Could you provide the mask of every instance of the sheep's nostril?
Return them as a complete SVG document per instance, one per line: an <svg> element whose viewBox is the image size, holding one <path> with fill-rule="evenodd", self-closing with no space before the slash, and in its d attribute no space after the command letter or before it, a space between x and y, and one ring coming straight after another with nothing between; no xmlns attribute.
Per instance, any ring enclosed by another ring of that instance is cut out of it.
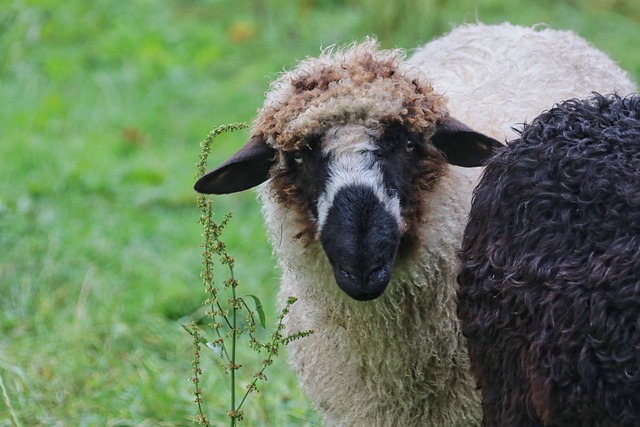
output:
<svg viewBox="0 0 640 427"><path fill-rule="evenodd" d="M378 266L373 268L368 272L367 277L367 282L368 282L377 277L381 274L383 273L384 266Z"/></svg>
<svg viewBox="0 0 640 427"><path fill-rule="evenodd" d="M354 282L359 282L360 278L360 273L354 269L347 267L343 266L339 268L340 273L344 278Z"/></svg>
<svg viewBox="0 0 640 427"><path fill-rule="evenodd" d="M371 268L366 276L366 284L369 286L376 286L381 283L388 283L390 274L389 268L384 264L382 265L378 265L375 267Z"/></svg>

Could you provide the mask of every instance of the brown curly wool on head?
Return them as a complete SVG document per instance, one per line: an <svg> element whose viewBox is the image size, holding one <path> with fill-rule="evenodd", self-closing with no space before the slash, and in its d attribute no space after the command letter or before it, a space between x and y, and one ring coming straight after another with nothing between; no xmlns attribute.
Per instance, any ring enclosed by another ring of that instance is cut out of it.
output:
<svg viewBox="0 0 640 427"><path fill-rule="evenodd" d="M323 181L311 177L326 177L325 163L319 154L324 148L322 139L328 131L340 126L359 125L379 135L377 142L382 145L405 144L410 137L420 146L412 163L398 166L410 170L407 184L400 188L403 217L409 219L404 228L408 231L415 228L421 215L421 193L428 190L445 168L446 161L440 152L427 144L438 124L447 116L445 99L434 92L421 73L405 64L403 51L397 50L379 50L375 40L369 40L342 50L325 52L318 58L310 58L300 63L296 69L284 74L276 81L254 123L253 134L262 136L270 146L281 152L271 172L271 188L278 202L295 210L298 214L301 228L298 236L309 242L317 239L317 200ZM305 167L311 169L303 173L292 156L305 157ZM404 248L412 238L403 238Z"/></svg>
<svg viewBox="0 0 640 427"><path fill-rule="evenodd" d="M271 146L286 152L300 150L309 136L322 134L333 126L343 124L361 124L367 127L377 127L390 123L401 123L413 132L428 132L448 113L442 96L435 94L419 70L405 64L403 51L397 50L379 50L376 42L370 39L360 44L356 44L344 50L326 51L318 58L309 58L303 61L293 70L284 74L274 82L265 102L254 123L253 133L263 135Z"/></svg>

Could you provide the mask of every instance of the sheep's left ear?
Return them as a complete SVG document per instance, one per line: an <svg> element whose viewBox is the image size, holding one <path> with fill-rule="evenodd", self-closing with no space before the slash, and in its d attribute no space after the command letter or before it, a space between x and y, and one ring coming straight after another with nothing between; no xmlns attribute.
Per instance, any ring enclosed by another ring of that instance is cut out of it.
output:
<svg viewBox="0 0 640 427"><path fill-rule="evenodd" d="M432 142L434 146L444 153L447 159L448 163L458 166L471 167L483 166L488 159L492 156L496 149L504 146L500 142L476 131L459 121L449 116L436 125L436 131L432 138Z"/></svg>
<svg viewBox="0 0 640 427"><path fill-rule="evenodd" d="M207 194L227 194L245 190L260 184L268 179L270 169L274 162L276 150L267 145L264 139L260 136L254 136L237 152L221 165L198 179L194 186L195 191Z"/></svg>

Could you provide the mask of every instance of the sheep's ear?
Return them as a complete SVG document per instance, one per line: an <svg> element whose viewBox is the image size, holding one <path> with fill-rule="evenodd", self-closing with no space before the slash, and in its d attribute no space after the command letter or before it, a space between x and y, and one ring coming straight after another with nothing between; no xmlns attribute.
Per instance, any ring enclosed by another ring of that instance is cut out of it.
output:
<svg viewBox="0 0 640 427"><path fill-rule="evenodd" d="M268 179L270 169L274 162L275 150L266 144L262 137L254 136L236 153L225 162L217 168L199 178L195 184L194 189L200 193L211 194L227 194L245 190L261 184Z"/></svg>
<svg viewBox="0 0 640 427"><path fill-rule="evenodd" d="M432 142L438 149L444 153L447 159L448 163L459 166L468 167L475 167L484 165L486 161L490 158L497 148L504 146L500 142L476 131L459 121L449 116L447 116L443 121L437 124L435 133L432 137Z"/></svg>

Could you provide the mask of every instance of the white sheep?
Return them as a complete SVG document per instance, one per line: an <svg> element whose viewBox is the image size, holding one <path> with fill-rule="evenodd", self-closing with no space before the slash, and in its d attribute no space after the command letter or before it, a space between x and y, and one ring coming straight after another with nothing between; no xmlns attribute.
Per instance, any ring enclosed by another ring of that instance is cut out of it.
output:
<svg viewBox="0 0 640 427"><path fill-rule="evenodd" d="M243 190L267 181L259 189L266 226L282 273L280 298L298 297L285 321L290 332L313 329L316 333L288 345L290 361L305 391L330 426L456 426L479 425L481 418L480 404L455 308L457 255L473 189L481 171L480 166L504 138L514 136L510 127L537 115L556 100L587 95L592 91L634 90L627 76L604 54L570 32L502 25L464 25L418 50L407 62L401 50L380 50L372 40L305 60L275 81L253 125L250 141L225 163L200 179L195 187L199 192L220 194Z"/></svg>

